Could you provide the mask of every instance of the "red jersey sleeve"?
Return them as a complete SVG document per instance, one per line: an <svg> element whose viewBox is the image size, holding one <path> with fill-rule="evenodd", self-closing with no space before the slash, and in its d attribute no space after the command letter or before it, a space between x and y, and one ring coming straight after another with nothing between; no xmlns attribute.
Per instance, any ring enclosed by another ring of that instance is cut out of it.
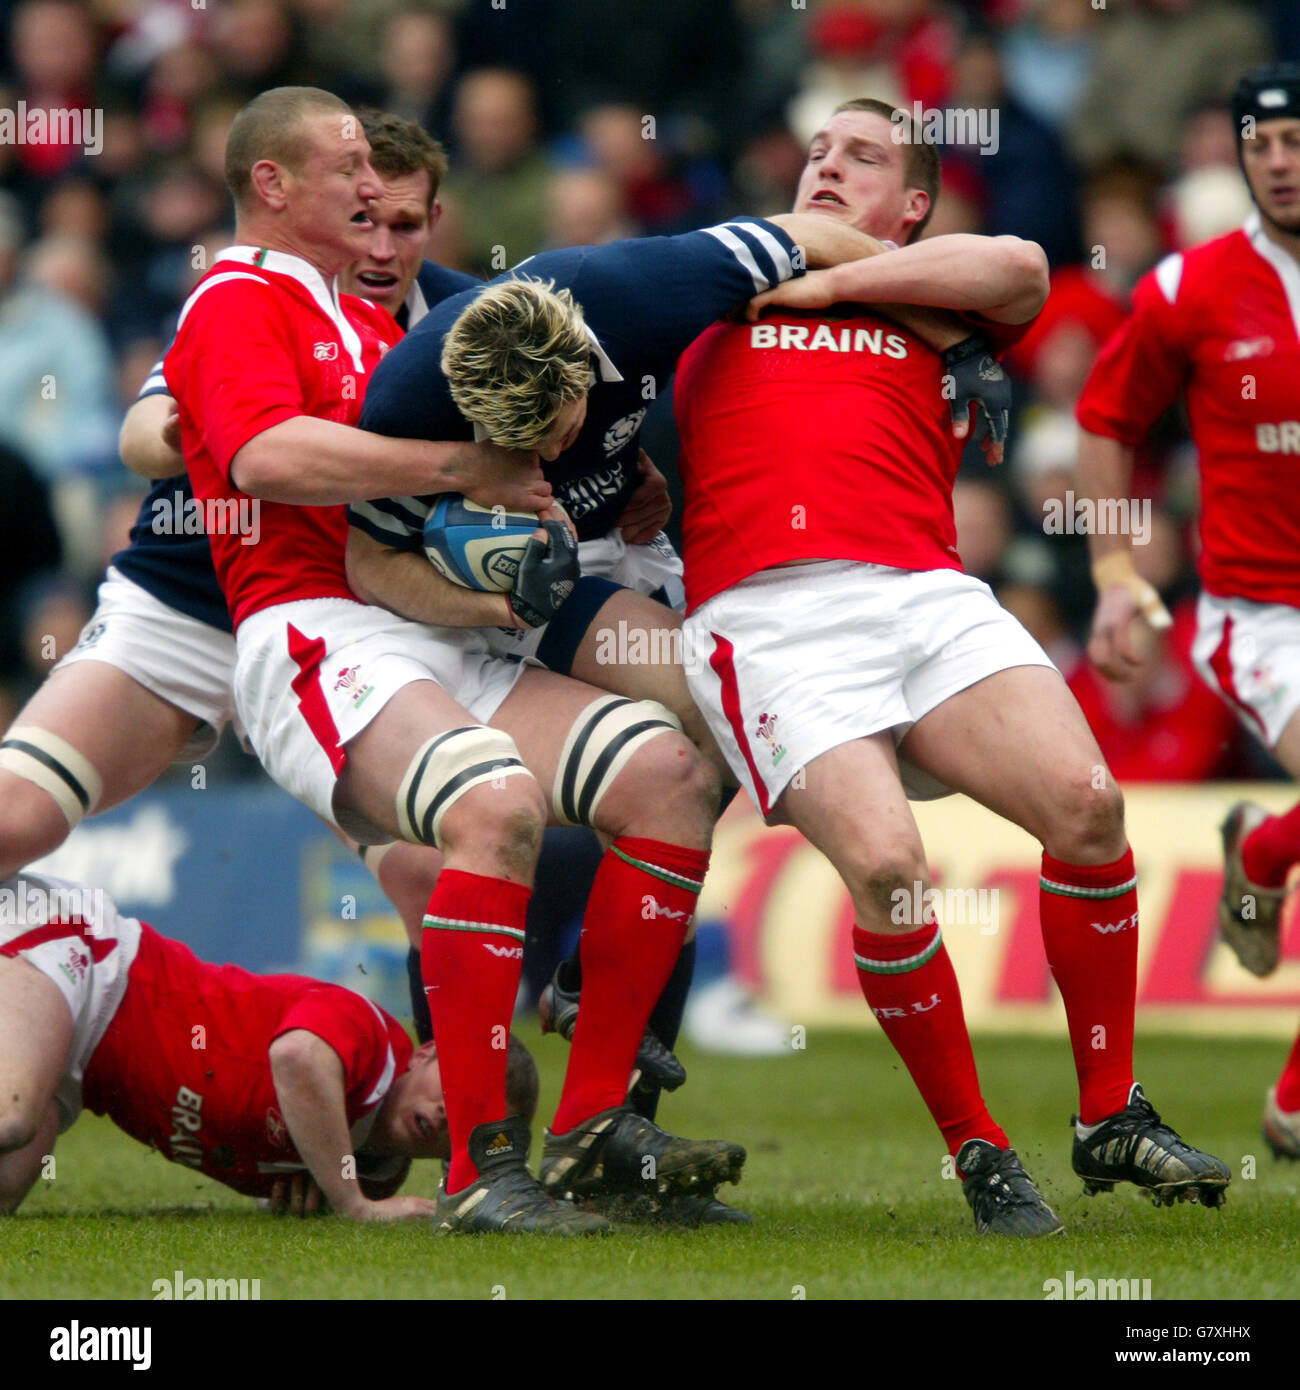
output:
<svg viewBox="0 0 1300 1390"><path fill-rule="evenodd" d="M1174 402L1188 377L1189 359L1180 310L1176 300L1178 277L1167 271L1165 277L1175 293L1172 303L1156 278L1166 263L1141 279L1134 293L1132 315L1111 337L1097 358L1076 408L1076 418L1084 430L1132 445L1139 443L1162 413Z"/></svg>
<svg viewBox="0 0 1300 1390"><path fill-rule="evenodd" d="M343 1064L347 1116L350 1124L374 1107L385 1096L395 1076L404 1070L411 1051L409 1040L396 1022L364 998L342 987L322 985L298 998L286 1012L271 1041L289 1031L301 1028L318 1036L334 1050Z"/></svg>
<svg viewBox="0 0 1300 1390"><path fill-rule="evenodd" d="M277 424L308 412L302 382L295 367L295 338L281 298L262 280L249 276L222 282L203 292L193 303L165 360L164 370L168 386L186 419L202 421L201 443L229 485L231 461L245 442Z"/></svg>

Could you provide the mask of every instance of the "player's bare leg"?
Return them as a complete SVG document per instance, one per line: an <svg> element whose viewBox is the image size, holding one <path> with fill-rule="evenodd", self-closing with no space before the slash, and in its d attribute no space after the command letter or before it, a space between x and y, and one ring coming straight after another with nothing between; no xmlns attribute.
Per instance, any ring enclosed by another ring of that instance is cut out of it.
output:
<svg viewBox="0 0 1300 1390"><path fill-rule="evenodd" d="M573 678L598 688L635 699L653 699L665 705L677 716L690 739L718 770L725 785L734 785L734 779L706 723L689 695L682 661L690 656L684 652L681 615L633 589L620 589L601 606L578 647L569 672ZM610 659L619 656L629 657L624 661Z"/></svg>
<svg viewBox="0 0 1300 1390"><path fill-rule="evenodd" d="M60 1114L57 1104L51 1100L33 1138L25 1147L6 1153L0 1153L0 1216L10 1214L16 1210L44 1171L47 1159L53 1152L58 1133Z"/></svg>
<svg viewBox="0 0 1300 1390"><path fill-rule="evenodd" d="M815 758L803 769L777 802L778 811L831 860L847 887L855 906L854 953L863 996L905 1064L957 1163L978 1231L1035 1237L1060 1231L1062 1225L1034 1187L982 1097L958 985L928 897L929 875L921 840L900 780L892 735L885 733L844 743Z"/></svg>
<svg viewBox="0 0 1300 1390"><path fill-rule="evenodd" d="M606 1196L616 1190L674 1193L738 1178L745 1151L722 1141L689 1141L668 1136L625 1105L627 1087L650 1014L674 966L694 915L696 899L705 874L719 788L716 772L673 722L667 708L646 701L633 706L571 679L540 670L526 671L492 722L509 732L543 786L551 788L556 819L589 824L609 840L590 893L581 940L583 992L563 1091L543 1155L542 1180L551 1191Z"/></svg>
<svg viewBox="0 0 1300 1390"><path fill-rule="evenodd" d="M51 674L0 739L0 880L60 846L84 813L111 808L133 796L156 780L190 740L200 721L159 697L120 670L103 662L83 661Z"/></svg>
<svg viewBox="0 0 1300 1390"><path fill-rule="evenodd" d="M405 685L347 746L347 761L334 792L335 815L350 829L358 816L382 831L441 848L446 862L425 908L421 966L436 1033L451 1143L451 1169L439 1195L438 1230L512 1230L574 1234L605 1229L605 1223L549 1199L525 1167L529 1141L527 1121L507 1115L506 1072L510 1026L522 960L525 916L546 809L541 789L523 767L509 738L482 725L431 680Z"/></svg>
<svg viewBox="0 0 1300 1390"><path fill-rule="evenodd" d="M845 743L811 761L780 798L777 810L832 862L852 897L858 927L887 936L915 932L932 921L930 913L916 919L915 904L924 902L931 883L921 838L900 781L892 736L881 734Z"/></svg>
<svg viewBox="0 0 1300 1390"><path fill-rule="evenodd" d="M14 1211L38 1175L43 1154L50 1152L58 1122L50 1123L54 1092L66 1067L73 1038L73 1022L67 1004L59 989L30 963L20 958L0 956L0 1213Z"/></svg>
<svg viewBox="0 0 1300 1390"><path fill-rule="evenodd" d="M1158 1203L1189 1198L1220 1205L1230 1175L1224 1163L1185 1144L1158 1116L1132 1078L1138 930L1137 878L1123 823L1123 801L1080 710L1057 671L1028 665L999 672L956 694L918 721L901 744L901 752L918 767L1026 829L1044 846L1040 887L1040 917L1046 954L1065 1005L1079 1086L1074 1165L1089 1192L1110 1190L1116 1181L1131 1181L1153 1192ZM1101 1156L1122 1151L1121 1161Z"/></svg>

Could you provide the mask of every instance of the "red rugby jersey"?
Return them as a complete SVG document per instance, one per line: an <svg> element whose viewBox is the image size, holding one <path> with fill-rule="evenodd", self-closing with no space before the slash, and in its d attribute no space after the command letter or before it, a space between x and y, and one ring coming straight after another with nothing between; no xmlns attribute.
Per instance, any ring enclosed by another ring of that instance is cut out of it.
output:
<svg viewBox="0 0 1300 1390"><path fill-rule="evenodd" d="M942 395L942 356L891 321L865 312L841 318L777 312L754 324L716 323L696 340L679 361L674 399L681 440L679 468L684 483L683 550L688 613L724 589L763 569L803 559L849 559L915 570L962 569L950 496L964 445L952 437L950 404ZM1027 325L980 327L999 351L1023 334Z"/></svg>
<svg viewBox="0 0 1300 1390"><path fill-rule="evenodd" d="M267 1196L278 1174L303 1167L279 1108L269 1060L269 1046L278 1035L300 1027L320 1037L338 1054L345 1070L345 1110L355 1146L363 1144L375 1111L395 1079L405 1071L413 1048L399 1022L351 990L295 975L259 976L232 965L213 965L200 960L184 945L161 935L145 925L125 995L86 1070L83 1091L86 1106L173 1161L195 1169L247 1196Z"/></svg>
<svg viewBox="0 0 1300 1390"><path fill-rule="evenodd" d="M1108 342L1093 369L1077 407L1078 422L1089 431L1134 446L1183 389L1199 458L1201 494L1199 573L1205 589L1218 596L1300 606L1300 265L1264 235L1257 212L1237 231L1193 249L1168 256L1136 286L1133 315Z"/></svg>
<svg viewBox="0 0 1300 1390"><path fill-rule="evenodd" d="M300 415L356 425L369 378L383 353L402 336L389 314L357 296L341 295L306 260L280 252L238 245L222 252L181 311L176 339L166 354L164 370L168 388L179 404L185 460L195 496L203 506L215 569L236 627L248 614L276 604L307 598L352 598L345 574L346 506L312 507L253 500L230 483L230 463L243 444L272 426Z"/></svg>

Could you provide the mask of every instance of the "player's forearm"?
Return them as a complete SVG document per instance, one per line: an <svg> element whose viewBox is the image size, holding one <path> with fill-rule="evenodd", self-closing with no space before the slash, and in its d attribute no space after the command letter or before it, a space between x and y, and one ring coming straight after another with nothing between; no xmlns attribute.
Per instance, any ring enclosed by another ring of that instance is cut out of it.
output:
<svg viewBox="0 0 1300 1390"><path fill-rule="evenodd" d="M302 415L281 422L253 437L236 454L229 469L232 483L244 493L270 501L307 505L332 505L383 497L466 491L473 480L476 445L463 441L441 442L394 439L335 422Z"/></svg>
<svg viewBox="0 0 1300 1390"><path fill-rule="evenodd" d="M1076 480L1079 498L1097 502L1129 496L1133 465L1133 449L1118 440L1081 429ZM1101 533L1094 527L1088 536L1091 560L1094 564L1109 555L1129 552L1132 538L1122 533ZM1093 511L1097 515L1109 513Z"/></svg>
<svg viewBox="0 0 1300 1390"><path fill-rule="evenodd" d="M827 272L836 300L874 304L914 304L983 315L998 322L1017 323L1031 319L1042 307L1048 292L1048 268L1045 255L1036 243L1009 236L991 237L969 234L952 234L914 243L884 256L871 256L833 267Z"/></svg>
<svg viewBox="0 0 1300 1390"><path fill-rule="evenodd" d="M343 1064L338 1056L324 1040L300 1028L278 1036L269 1053L278 1103L294 1146L332 1207L343 1215L353 1215L367 1203L356 1175L356 1164L346 1116Z"/></svg>
<svg viewBox="0 0 1300 1390"><path fill-rule="evenodd" d="M507 596L470 590L443 578L423 556L409 551L399 551L383 545L355 526L350 527L346 555L348 583L356 596L364 602L382 607L412 621L454 628L517 626Z"/></svg>
<svg viewBox="0 0 1300 1390"><path fill-rule="evenodd" d="M935 351L942 353L969 337L974 330L969 320L952 311L907 304L883 304L874 307L876 311L892 319L911 332Z"/></svg>
<svg viewBox="0 0 1300 1390"><path fill-rule="evenodd" d="M785 231L802 251L806 267L810 269L828 267L876 256L890 249L877 239L829 216L818 213L791 213L771 216L764 219Z"/></svg>
<svg viewBox="0 0 1300 1390"><path fill-rule="evenodd" d="M154 394L135 401L126 413L119 434L119 454L127 468L139 476L153 480L171 477L184 472L185 466L182 454L163 439L163 427L175 403L167 394Z"/></svg>

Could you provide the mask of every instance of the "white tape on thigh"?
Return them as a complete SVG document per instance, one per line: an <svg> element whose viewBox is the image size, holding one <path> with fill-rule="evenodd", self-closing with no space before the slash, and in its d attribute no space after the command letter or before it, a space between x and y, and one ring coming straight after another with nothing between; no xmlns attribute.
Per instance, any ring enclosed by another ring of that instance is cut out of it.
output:
<svg viewBox="0 0 1300 1390"><path fill-rule="evenodd" d="M563 823L590 825L601 800L630 758L650 739L665 732L682 732L682 725L674 713L657 701L605 696L589 705L571 727L559 760L552 796L553 810Z"/></svg>
<svg viewBox="0 0 1300 1390"><path fill-rule="evenodd" d="M428 741L414 756L400 787L396 804L397 821L404 840L438 846L441 820L449 808L468 791L485 782L512 775L527 774L514 741L502 731L479 725L451 730Z"/></svg>
<svg viewBox="0 0 1300 1390"><path fill-rule="evenodd" d="M6 731L0 743L0 767L38 786L55 800L71 828L92 811L102 796L102 779L88 759L64 739L37 726L13 726Z"/></svg>

